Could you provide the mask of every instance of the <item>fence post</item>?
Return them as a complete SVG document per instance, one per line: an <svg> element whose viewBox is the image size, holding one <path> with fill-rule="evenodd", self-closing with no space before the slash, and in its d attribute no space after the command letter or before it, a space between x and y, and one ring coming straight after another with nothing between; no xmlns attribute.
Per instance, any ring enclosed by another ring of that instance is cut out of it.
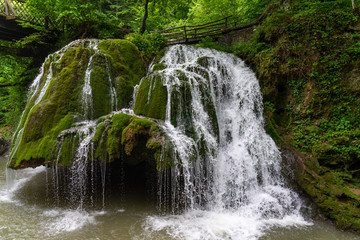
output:
<svg viewBox="0 0 360 240"><path fill-rule="evenodd" d="M9 15L9 11L8 4L7 0L4 0L5 11L5 15L8 16Z"/></svg>
<svg viewBox="0 0 360 240"><path fill-rule="evenodd" d="M184 42L187 42L187 37L186 26L184 26Z"/></svg>

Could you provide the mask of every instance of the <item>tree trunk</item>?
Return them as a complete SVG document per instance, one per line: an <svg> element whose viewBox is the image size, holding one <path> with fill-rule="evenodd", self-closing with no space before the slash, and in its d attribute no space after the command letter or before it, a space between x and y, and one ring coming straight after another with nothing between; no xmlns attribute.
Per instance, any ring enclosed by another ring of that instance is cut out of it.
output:
<svg viewBox="0 0 360 240"><path fill-rule="evenodd" d="M148 6L149 0L146 0L145 3L145 10L143 18L141 27L140 32L142 35L145 32L146 28L146 22L148 15Z"/></svg>
<svg viewBox="0 0 360 240"><path fill-rule="evenodd" d="M352 8L354 11L355 7L355 0L351 0L352 2Z"/></svg>

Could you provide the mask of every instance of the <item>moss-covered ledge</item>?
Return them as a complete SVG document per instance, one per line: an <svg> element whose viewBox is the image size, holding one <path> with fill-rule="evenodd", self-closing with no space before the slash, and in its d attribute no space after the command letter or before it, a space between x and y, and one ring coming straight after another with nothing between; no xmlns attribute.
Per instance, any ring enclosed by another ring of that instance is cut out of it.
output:
<svg viewBox="0 0 360 240"><path fill-rule="evenodd" d="M160 159L162 147L165 143L166 139L160 128L155 121L149 119L141 118L130 115L120 113L118 114L110 115L99 119L94 138L94 157L96 160L112 162L118 160L122 160L129 165L136 165L143 161L154 161L158 165Z"/></svg>

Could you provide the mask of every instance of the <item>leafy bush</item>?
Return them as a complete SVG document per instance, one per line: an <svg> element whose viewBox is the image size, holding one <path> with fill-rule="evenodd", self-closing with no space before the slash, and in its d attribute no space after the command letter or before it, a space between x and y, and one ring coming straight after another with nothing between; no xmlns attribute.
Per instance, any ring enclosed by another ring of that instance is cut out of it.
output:
<svg viewBox="0 0 360 240"><path fill-rule="evenodd" d="M150 34L146 32L146 33L142 34L138 33L134 33L128 34L125 38L130 41L134 43L138 48L140 51L144 52L146 56L150 58L157 54L164 48L167 46L167 41L161 34L157 33Z"/></svg>

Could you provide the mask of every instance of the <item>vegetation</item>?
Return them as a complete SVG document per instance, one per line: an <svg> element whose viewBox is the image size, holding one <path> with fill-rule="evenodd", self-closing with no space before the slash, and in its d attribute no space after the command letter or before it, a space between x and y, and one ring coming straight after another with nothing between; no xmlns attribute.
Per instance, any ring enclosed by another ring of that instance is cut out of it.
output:
<svg viewBox="0 0 360 240"><path fill-rule="evenodd" d="M3 50L3 47L8 47L9 43L4 41L0 41L0 137L4 138L8 140L12 137L12 127L16 125L22 112L26 100L27 92L27 87L38 70L37 68L33 68L33 59L29 57L20 57L13 54L9 51Z"/></svg>

